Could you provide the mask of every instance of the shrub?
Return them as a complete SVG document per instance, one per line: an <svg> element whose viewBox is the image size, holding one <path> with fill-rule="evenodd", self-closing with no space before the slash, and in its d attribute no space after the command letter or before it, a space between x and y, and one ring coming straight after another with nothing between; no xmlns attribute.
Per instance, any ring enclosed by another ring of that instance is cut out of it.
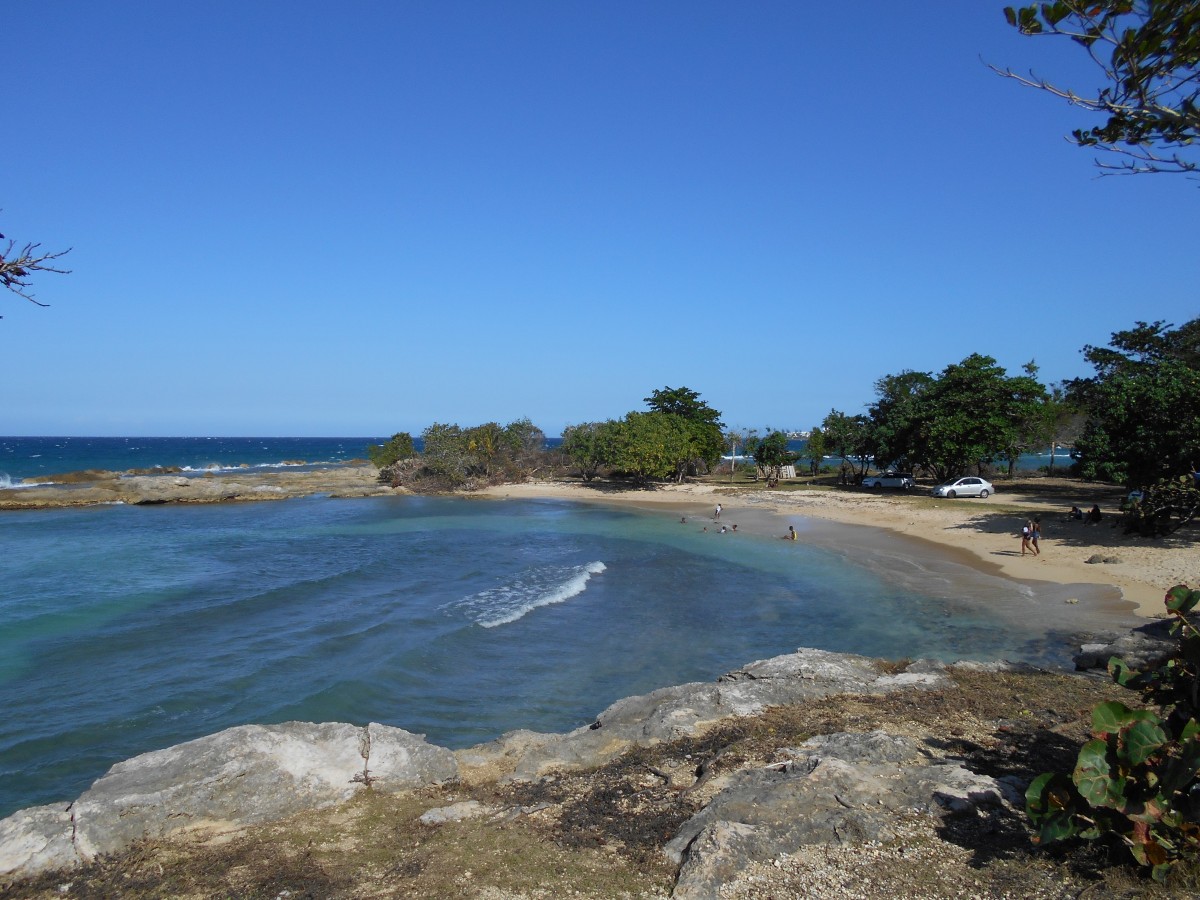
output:
<svg viewBox="0 0 1200 900"><path fill-rule="evenodd" d="M1149 868L1155 880L1164 881L1175 862L1200 857L1200 729L1196 716L1200 705L1200 632L1188 617L1200 601L1200 592L1179 584L1166 593L1165 604L1173 619L1170 632L1179 638L1178 650L1157 669L1142 673L1133 671L1121 659L1110 659L1109 670L1117 683L1138 691L1157 711L1107 701L1092 712L1093 739L1083 745L1072 774L1046 773L1035 779L1026 792L1027 812L1037 831L1033 842L1043 843L1075 836L1086 839L1117 837L1140 864Z"/></svg>

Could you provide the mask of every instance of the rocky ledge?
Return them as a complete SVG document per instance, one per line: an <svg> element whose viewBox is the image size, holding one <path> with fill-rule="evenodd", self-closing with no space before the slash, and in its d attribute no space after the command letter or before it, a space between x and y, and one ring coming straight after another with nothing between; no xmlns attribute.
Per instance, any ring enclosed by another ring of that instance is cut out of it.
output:
<svg viewBox="0 0 1200 900"><path fill-rule="evenodd" d="M368 464L349 464L299 470L229 472L189 476L170 471L159 474L100 472L76 473L61 483L36 484L0 490L0 510L50 508L121 503L133 505L279 500L316 494L351 497L391 494L394 490L379 483L377 468Z"/></svg>
<svg viewBox="0 0 1200 900"><path fill-rule="evenodd" d="M140 839L208 829L228 830L341 804L363 790L394 792L440 783L527 782L602 765L634 747L649 747L776 707L802 705L835 696L868 696L944 688L952 679L944 664L924 661L895 668L868 658L806 649L751 664L709 683L686 684L619 701L601 713L592 724L561 735L514 731L492 742L452 753L400 729L377 725L291 723L272 726L243 726L119 763L74 802L22 810L0 822L0 874L8 878L77 867L100 855L119 851ZM875 731L822 735L780 750L772 764L725 775L706 786L707 802L665 845L665 854L680 867L674 897L712 897L732 874L808 845L881 841L897 834L900 820L915 813L937 817L972 807L1019 803L1022 785L974 772L907 735ZM500 813L476 802L429 811L427 824Z"/></svg>

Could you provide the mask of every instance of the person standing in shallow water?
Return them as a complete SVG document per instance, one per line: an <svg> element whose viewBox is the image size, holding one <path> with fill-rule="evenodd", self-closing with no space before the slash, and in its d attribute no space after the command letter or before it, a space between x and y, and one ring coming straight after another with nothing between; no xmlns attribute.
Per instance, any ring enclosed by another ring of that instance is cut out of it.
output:
<svg viewBox="0 0 1200 900"><path fill-rule="evenodd" d="M719 521L721 515L722 509L722 505L719 503L717 503L715 509L715 514L714 518Z"/></svg>

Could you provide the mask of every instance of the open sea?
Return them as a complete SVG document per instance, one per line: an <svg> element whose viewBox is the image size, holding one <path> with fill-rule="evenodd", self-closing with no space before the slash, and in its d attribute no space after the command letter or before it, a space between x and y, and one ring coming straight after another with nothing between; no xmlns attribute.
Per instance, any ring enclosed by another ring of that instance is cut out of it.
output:
<svg viewBox="0 0 1200 900"><path fill-rule="evenodd" d="M1063 635L1034 627L1033 608L1048 601L1033 589L942 559L883 548L847 550L819 540L784 541L764 533L717 534L698 509L682 524L678 512L562 502L413 497L342 499L318 496L281 502L190 506L123 506L0 512L0 817L34 804L72 800L118 760L241 724L302 720L388 723L455 749L488 740L516 727L558 732L586 724L615 699L671 684L711 679L733 667L805 646L884 657L1009 658L1060 666L1070 661ZM368 439L20 439L0 439L10 478L92 468L123 470L157 465L212 469L327 463L363 456ZM820 526L791 517L805 539Z"/></svg>

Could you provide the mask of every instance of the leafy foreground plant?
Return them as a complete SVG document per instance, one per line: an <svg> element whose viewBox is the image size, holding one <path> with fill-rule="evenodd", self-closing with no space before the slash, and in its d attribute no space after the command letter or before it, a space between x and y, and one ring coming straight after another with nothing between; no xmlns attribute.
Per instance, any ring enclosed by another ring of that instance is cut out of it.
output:
<svg viewBox="0 0 1200 900"><path fill-rule="evenodd" d="M1149 709L1133 709L1119 702L1105 702L1094 708L1092 718L1093 739L1082 745L1073 774L1045 773L1033 781L1026 793L1027 812L1037 831L1033 842L1041 844L1075 836L1090 840L1113 837L1123 841L1139 864L1149 867L1155 880L1163 882L1176 862L1200 858L1200 724L1197 719L1200 690L1200 632L1188 617L1200 602L1200 592L1179 584L1166 593L1165 604L1173 619L1170 632L1179 638L1178 651L1155 670L1137 673L1115 656L1107 666L1116 683L1141 692L1143 700L1159 708L1157 713Z"/></svg>

